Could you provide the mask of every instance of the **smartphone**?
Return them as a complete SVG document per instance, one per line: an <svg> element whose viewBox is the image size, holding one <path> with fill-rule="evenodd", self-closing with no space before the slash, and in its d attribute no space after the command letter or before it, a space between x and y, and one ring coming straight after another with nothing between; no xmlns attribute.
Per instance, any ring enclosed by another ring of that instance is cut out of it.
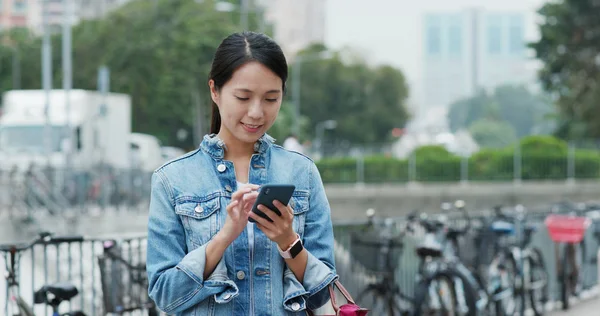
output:
<svg viewBox="0 0 600 316"><path fill-rule="evenodd" d="M295 185L285 184L266 184L261 187L257 198L253 206L251 211L259 216L268 220L272 223L272 220L260 210L257 207L262 204L279 216L282 215L278 209L272 204L276 200L287 206L292 196L295 189ZM249 218L249 222L255 222L255 219Z"/></svg>

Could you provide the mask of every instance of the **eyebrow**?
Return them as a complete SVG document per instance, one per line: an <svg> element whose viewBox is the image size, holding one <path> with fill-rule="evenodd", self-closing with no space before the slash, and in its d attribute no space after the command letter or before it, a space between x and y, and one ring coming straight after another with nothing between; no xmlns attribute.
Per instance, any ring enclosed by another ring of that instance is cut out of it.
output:
<svg viewBox="0 0 600 316"><path fill-rule="evenodd" d="M243 92L252 93L253 91L248 89L240 88L239 89L235 89L235 91L239 92ZM275 89L277 90L270 90L266 92L267 94L270 93L279 93L282 91L279 89Z"/></svg>

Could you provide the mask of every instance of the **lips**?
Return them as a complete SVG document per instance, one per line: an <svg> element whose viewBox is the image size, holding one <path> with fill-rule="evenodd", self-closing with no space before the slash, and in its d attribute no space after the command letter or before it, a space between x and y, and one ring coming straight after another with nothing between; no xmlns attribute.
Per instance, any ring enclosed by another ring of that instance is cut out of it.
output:
<svg viewBox="0 0 600 316"><path fill-rule="evenodd" d="M258 132L263 125L257 125L241 123L246 131L250 133L254 133Z"/></svg>

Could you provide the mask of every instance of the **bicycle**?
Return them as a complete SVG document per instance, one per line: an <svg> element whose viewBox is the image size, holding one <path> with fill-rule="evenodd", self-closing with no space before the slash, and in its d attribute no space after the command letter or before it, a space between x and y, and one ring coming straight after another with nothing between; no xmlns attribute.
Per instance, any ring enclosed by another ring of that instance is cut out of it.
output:
<svg viewBox="0 0 600 316"><path fill-rule="evenodd" d="M374 217L375 213L373 209L367 210L368 224L364 230L351 235L352 246L352 250L356 251L356 246L361 247L376 248L376 255L373 257L361 255L355 255L356 258L361 258L363 265L368 260L366 266L378 276L376 281L366 286L359 295L359 305L364 306L370 306L370 310L375 313L381 312L385 311L387 315L392 316L397 315L408 316L412 313L410 307L413 303L413 299L405 295L395 281L396 262L397 262L404 246L403 240L404 232L401 232L396 229L394 220L387 218L383 220L383 223L377 223ZM371 306L364 300L368 297L372 297ZM369 233L373 233L370 237Z"/></svg>
<svg viewBox="0 0 600 316"><path fill-rule="evenodd" d="M581 203L576 205L569 202L560 202L552 206L552 214L546 217L545 224L548 229L550 237L555 244L555 256L558 282L560 286L560 296L563 310L568 310L571 296L578 296L582 291L586 289L584 285L584 276L587 263L593 263L593 260L586 260L586 253L585 234L592 221L588 213L594 211L594 206Z"/></svg>
<svg viewBox="0 0 600 316"><path fill-rule="evenodd" d="M528 302L536 316L540 316L544 314L545 310L545 305L548 300L548 276L541 251L531 245L533 234L537 231L537 227L534 225L527 224L527 212L525 207L521 205L517 205L514 209L515 215L509 215L502 211L502 207L495 208L495 217L492 221L492 228L499 239L517 235L516 241L503 244L501 239L495 246L497 251L497 258L502 261L503 268L510 275L509 279L514 279L513 288L514 286L515 310L520 316L525 315L526 306Z"/></svg>
<svg viewBox="0 0 600 316"><path fill-rule="evenodd" d="M18 278L17 266L20 258L20 253L26 250L31 249L36 245L57 245L62 243L75 242L81 242L84 238L80 236L64 236L56 237L47 232L43 232L34 240L25 244L20 244L0 245L0 251L5 254L6 267L7 293L10 297L5 308L6 313L13 312L12 316L35 316L33 309L23 298L20 294L20 286ZM69 301L79 294L78 290L74 285L67 283L56 283L58 284L45 285L34 292L34 304L46 304L52 307L52 316L86 316L82 311L74 311L62 314L59 313L59 307L63 302Z"/></svg>
<svg viewBox="0 0 600 316"><path fill-rule="evenodd" d="M148 316L159 316L159 311L148 294L148 282L145 263L140 263L135 265L124 259L120 253L118 245L115 240L107 240L103 242L103 255L98 258L98 262L100 269L105 312L120 315L134 311L141 310L145 310ZM116 283L123 280L123 272L131 283L131 285L137 285L136 292L129 286L129 292L125 293L123 285Z"/></svg>
<svg viewBox="0 0 600 316"><path fill-rule="evenodd" d="M449 228L447 216L440 216L436 219L429 219L427 215L422 213L419 219L415 215L409 216L409 223L418 223L425 231L425 237L422 243L416 248L416 252L420 259L418 277L414 305L414 315L428 315L432 313L444 315L464 315L473 316L486 312L489 300L486 290L478 277L458 258L458 239L466 234L470 229L470 220L464 207L464 201L455 201L455 208L462 213L467 224L463 229ZM448 203L444 203L442 207L444 211L450 211L453 207Z"/></svg>

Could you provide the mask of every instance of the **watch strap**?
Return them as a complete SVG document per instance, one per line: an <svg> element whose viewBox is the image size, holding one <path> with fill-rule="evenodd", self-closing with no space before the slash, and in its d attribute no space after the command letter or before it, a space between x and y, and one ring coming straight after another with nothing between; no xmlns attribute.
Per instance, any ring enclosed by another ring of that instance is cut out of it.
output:
<svg viewBox="0 0 600 316"><path fill-rule="evenodd" d="M297 237L295 241L285 250L283 250L277 245L278 250L281 256L285 259L292 259L294 258L302 251L303 247L301 239L299 235L297 235Z"/></svg>

